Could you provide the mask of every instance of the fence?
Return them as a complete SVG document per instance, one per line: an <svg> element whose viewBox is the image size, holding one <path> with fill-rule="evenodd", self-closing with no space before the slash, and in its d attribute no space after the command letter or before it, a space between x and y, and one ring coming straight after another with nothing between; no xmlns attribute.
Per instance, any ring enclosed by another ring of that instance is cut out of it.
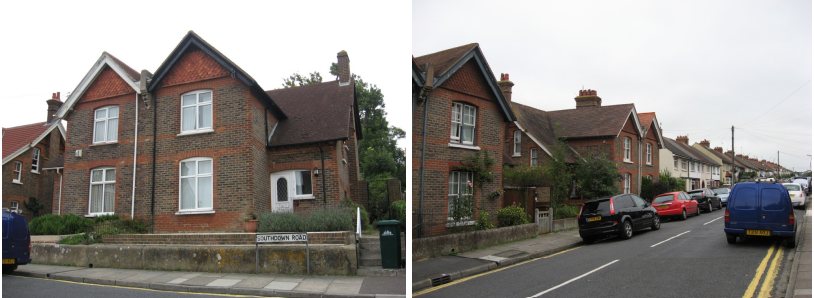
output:
<svg viewBox="0 0 814 298"><path fill-rule="evenodd" d="M535 209L535 221L538 227L538 233L540 234L549 233L553 232L553 209L549 208L545 211L540 211L540 209Z"/></svg>
<svg viewBox="0 0 814 298"><path fill-rule="evenodd" d="M413 223L413 238L419 238L428 237L447 234L447 226L448 219L447 212L441 209L426 209L421 213L415 211L412 213Z"/></svg>

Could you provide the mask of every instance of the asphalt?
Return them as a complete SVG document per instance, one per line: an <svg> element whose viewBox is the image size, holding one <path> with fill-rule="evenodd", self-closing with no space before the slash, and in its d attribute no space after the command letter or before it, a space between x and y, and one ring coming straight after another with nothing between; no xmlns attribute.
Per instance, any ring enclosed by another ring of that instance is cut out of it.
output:
<svg viewBox="0 0 814 298"><path fill-rule="evenodd" d="M579 236L578 230L574 229L569 231L540 235L534 238L475 250L452 256L447 256L412 262L412 292L416 292L427 288L432 287L432 279L444 274L448 275L451 280L455 280L489 271L501 267L507 266L527 260L538 258L582 245L582 240Z"/></svg>
<svg viewBox="0 0 814 298"><path fill-rule="evenodd" d="M814 235L812 232L812 216L811 203L806 211L804 232L803 232L796 248L793 264L791 270L788 287L786 291L786 298L792 298L812 297L812 239Z"/></svg>
<svg viewBox="0 0 814 298"><path fill-rule="evenodd" d="M344 298L361 297L406 297L406 276L316 276L268 275L192 272L143 270L104 268L88 268L82 267L27 264L18 268L12 275L94 284L138 288L175 292L187 292L278 297L340 297Z"/></svg>

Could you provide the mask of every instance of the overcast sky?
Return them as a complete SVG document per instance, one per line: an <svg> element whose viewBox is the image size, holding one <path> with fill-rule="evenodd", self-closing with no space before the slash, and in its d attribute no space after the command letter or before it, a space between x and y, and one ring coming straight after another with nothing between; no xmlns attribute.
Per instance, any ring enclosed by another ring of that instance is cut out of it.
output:
<svg viewBox="0 0 814 298"><path fill-rule="evenodd" d="M512 97L514 101L547 111L576 108L574 98L582 88L597 90L603 105L634 103L638 112L655 112L667 138L688 135L691 144L708 138L712 145L731 149L731 127L735 125L735 152L776 162L780 150L780 164L791 169L809 169L812 149L812 6L809 0L767 1L705 1L585 1L493 2L413 1L412 32L412 53L415 57L474 42L479 44L494 74L509 73L514 84Z"/></svg>
<svg viewBox="0 0 814 298"><path fill-rule="evenodd" d="M3 57L0 61L0 126L9 127L45 121L47 113L46 101L54 92L61 92L64 102L67 93L73 91L103 52L107 51L138 71L145 69L154 72L187 33L191 29L246 71L266 90L280 88L284 78L296 72L303 74L319 71L325 81L336 80L328 71L340 50L348 51L351 71L383 90L389 123L409 132L411 120L409 113L397 113L410 110L407 57L410 53L410 3L405 1L397 3L386 2L294 1L147 1L131 2L126 5L111 5L109 1L93 2L55 1L50 2L9 1L4 3L0 21L0 35ZM393 65L402 65L403 71L395 71ZM408 143L403 139L400 144L403 148Z"/></svg>

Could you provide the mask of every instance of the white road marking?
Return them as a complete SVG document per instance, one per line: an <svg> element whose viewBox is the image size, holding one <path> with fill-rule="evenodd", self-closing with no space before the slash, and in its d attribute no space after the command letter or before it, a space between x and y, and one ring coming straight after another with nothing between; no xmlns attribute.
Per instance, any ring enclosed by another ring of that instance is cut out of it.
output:
<svg viewBox="0 0 814 298"><path fill-rule="evenodd" d="M620 260L615 260L611 262L595 269L584 274L574 278L554 287L530 297L528 298L535 298L540 296L546 293L554 290L586 276L599 270L612 264L619 261Z"/></svg>
<svg viewBox="0 0 814 298"><path fill-rule="evenodd" d="M715 221L722 218L723 216L716 218L711 221L708 222L703 225L706 225Z"/></svg>
<svg viewBox="0 0 814 298"><path fill-rule="evenodd" d="M691 232L692 231L688 231L681 233L677 235L667 239L661 242L655 244L651 246L651 248L656 246L673 239L678 237L684 234Z"/></svg>

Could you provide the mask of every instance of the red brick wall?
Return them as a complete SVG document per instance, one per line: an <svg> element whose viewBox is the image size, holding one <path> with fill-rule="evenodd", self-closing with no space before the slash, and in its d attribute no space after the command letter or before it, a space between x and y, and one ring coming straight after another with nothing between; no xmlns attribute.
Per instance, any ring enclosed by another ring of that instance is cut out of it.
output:
<svg viewBox="0 0 814 298"><path fill-rule="evenodd" d="M287 146L271 148L268 153L269 164L266 179L269 179L269 175L281 171L301 169L313 171L314 168L319 168L321 172L319 177L312 177L314 199L294 200L294 210L299 211L323 206L323 174L325 182L325 199L329 205L336 205L345 191L349 191L348 185L340 183L342 179L347 180L347 169L344 170L345 178L340 177L344 174L340 169L348 166L342 164L341 157L337 159L338 146L341 146L341 142L322 143L322 147L324 159L324 172L322 168L319 146L315 144Z"/></svg>
<svg viewBox="0 0 814 298"><path fill-rule="evenodd" d="M55 129L34 146L40 149L39 166L39 173L32 172L33 153L33 149L30 148L9 162L2 166L2 207L10 207L12 201L18 202L18 206L24 216L29 220L33 219L33 213L26 209L22 203L28 202L29 198L34 197L44 207L39 211L39 215L50 214L53 207L54 191L54 172L43 170L43 167L49 162L57 158L63 148L60 144L61 140L59 129ZM22 162L22 169L20 179L21 184L13 183L15 161Z"/></svg>

